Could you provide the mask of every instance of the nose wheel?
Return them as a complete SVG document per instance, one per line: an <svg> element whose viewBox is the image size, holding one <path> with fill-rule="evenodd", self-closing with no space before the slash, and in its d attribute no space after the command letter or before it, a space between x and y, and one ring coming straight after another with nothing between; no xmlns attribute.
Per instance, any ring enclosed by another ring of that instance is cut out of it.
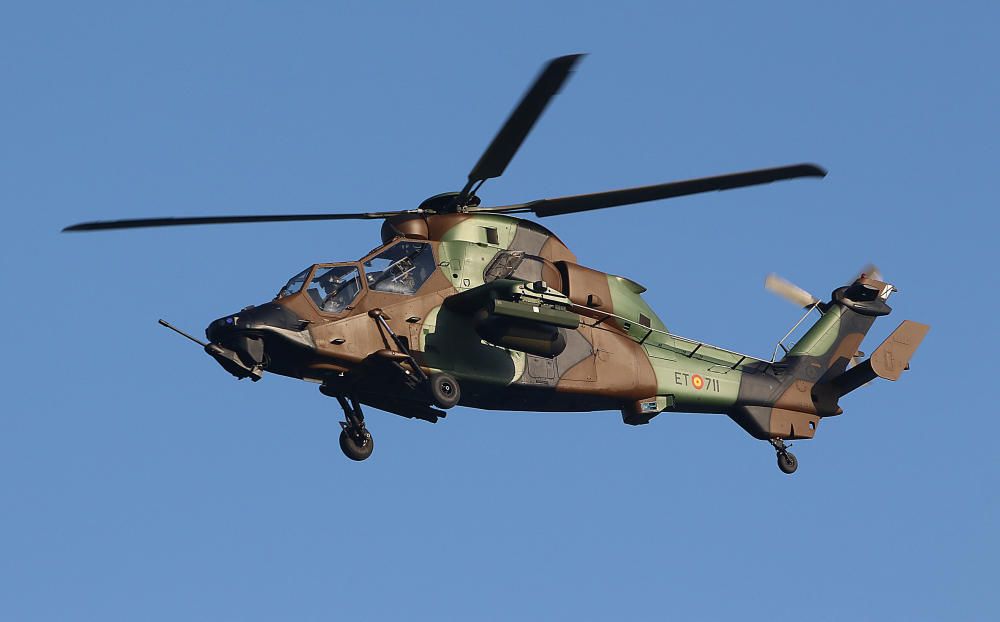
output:
<svg viewBox="0 0 1000 622"><path fill-rule="evenodd" d="M789 475L795 472L798 466L797 459L794 454L787 450L785 443L779 438L769 441L776 451L777 464L779 469L784 473Z"/></svg>
<svg viewBox="0 0 1000 622"><path fill-rule="evenodd" d="M362 461L368 458L373 452L374 444L372 435L366 428L362 411L359 403L353 397L349 400L343 396L337 396L338 401L343 409L346 421L340 422L342 428L339 440L340 446L345 456L354 461Z"/></svg>

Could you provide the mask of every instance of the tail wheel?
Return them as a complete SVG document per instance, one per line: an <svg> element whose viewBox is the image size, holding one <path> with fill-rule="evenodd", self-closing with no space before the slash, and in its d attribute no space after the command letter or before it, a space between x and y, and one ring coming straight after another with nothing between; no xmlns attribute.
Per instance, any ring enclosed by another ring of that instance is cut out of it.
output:
<svg viewBox="0 0 1000 622"><path fill-rule="evenodd" d="M777 453L777 464L779 469L786 474L791 474L796 471L798 466L797 459L793 453L785 451Z"/></svg>
<svg viewBox="0 0 1000 622"><path fill-rule="evenodd" d="M461 397L461 391L457 380L449 374L443 373L434 373L428 379L429 389L433 403L443 409L448 409L456 405L459 401Z"/></svg>

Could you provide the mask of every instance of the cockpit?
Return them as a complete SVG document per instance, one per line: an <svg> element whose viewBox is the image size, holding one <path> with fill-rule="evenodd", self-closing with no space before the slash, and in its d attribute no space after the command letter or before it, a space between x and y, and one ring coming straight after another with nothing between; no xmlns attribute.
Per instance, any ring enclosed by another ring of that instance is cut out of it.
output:
<svg viewBox="0 0 1000 622"><path fill-rule="evenodd" d="M369 290L409 295L414 294L432 274L436 268L430 244L423 242L401 241L362 261Z"/></svg>
<svg viewBox="0 0 1000 622"><path fill-rule="evenodd" d="M311 266L293 277L288 282L279 292L275 299L284 298L304 290L308 298L324 313L338 314L346 310L366 290L395 294L414 295L435 271L436 264L430 243L419 241L402 240L372 252L369 256L356 263L322 264Z"/></svg>
<svg viewBox="0 0 1000 622"><path fill-rule="evenodd" d="M306 294L316 305L322 311L328 313L339 313L343 311L358 297L362 289L360 272L356 265L335 265L333 266L318 266L306 289Z"/></svg>

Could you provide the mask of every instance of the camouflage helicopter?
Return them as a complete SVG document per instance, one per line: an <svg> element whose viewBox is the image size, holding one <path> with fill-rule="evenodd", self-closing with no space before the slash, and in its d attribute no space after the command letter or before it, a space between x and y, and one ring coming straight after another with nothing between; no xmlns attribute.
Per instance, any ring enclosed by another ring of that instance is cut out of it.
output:
<svg viewBox="0 0 1000 622"><path fill-rule="evenodd" d="M231 375L256 381L268 372L319 383L321 393L337 399L345 414L339 443L347 458L360 461L372 455L374 443L361 407L366 405L402 416L435 422L455 405L510 411L620 411L626 425L645 425L661 412L722 413L774 448L781 471L794 473L798 463L785 441L812 438L821 419L842 414L838 399L878 377L896 381L930 327L906 320L865 361L857 348L876 318L892 311L885 301L896 289L869 270L822 301L774 276L766 284L807 309L799 325L815 310L820 317L791 348L764 360L672 334L641 296L646 289L631 279L583 266L555 233L514 213L546 217L806 177L824 177L825 171L814 164L802 164L496 207L481 206L477 192L487 179L499 177L582 55L569 55L549 61L471 171L463 189L430 197L415 209L387 212L136 219L80 223L63 231L82 231L182 225L362 219L382 219L381 245L357 261L317 263L294 275L271 301L216 319L206 328L206 343L160 320L162 324L196 342Z"/></svg>

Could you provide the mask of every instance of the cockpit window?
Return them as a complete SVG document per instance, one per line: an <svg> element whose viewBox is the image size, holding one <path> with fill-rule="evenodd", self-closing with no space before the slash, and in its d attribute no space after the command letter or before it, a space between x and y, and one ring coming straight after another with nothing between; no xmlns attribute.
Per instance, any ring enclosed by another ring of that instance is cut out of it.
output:
<svg viewBox="0 0 1000 622"><path fill-rule="evenodd" d="M405 241L388 248L364 263L367 282L370 290L402 294L414 294L436 269L430 243Z"/></svg>
<svg viewBox="0 0 1000 622"><path fill-rule="evenodd" d="M304 270L290 279L286 284L279 292L276 298L282 298L296 293L301 290L311 270L311 267Z"/></svg>
<svg viewBox="0 0 1000 622"><path fill-rule="evenodd" d="M346 309L357 297L361 290L360 275L357 266L345 265L344 266L318 267L315 274L308 287L307 294L321 311L332 313L338 313Z"/></svg>

